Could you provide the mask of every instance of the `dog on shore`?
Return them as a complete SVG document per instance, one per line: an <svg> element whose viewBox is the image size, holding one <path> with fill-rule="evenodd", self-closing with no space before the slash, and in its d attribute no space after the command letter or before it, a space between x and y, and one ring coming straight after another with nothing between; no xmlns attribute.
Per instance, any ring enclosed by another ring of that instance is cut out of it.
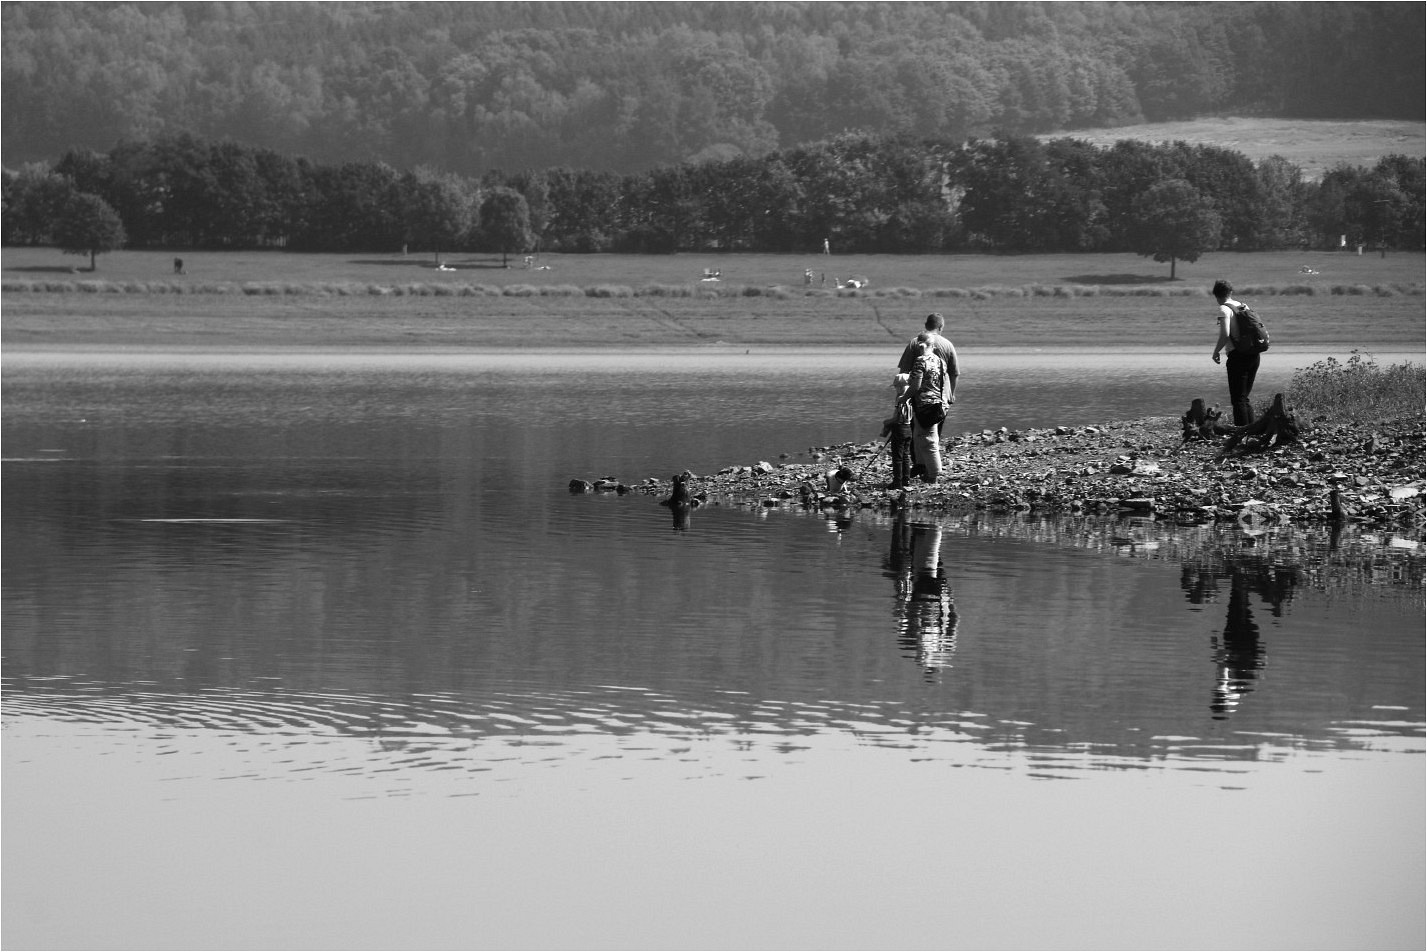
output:
<svg viewBox="0 0 1427 952"><path fill-rule="evenodd" d="M829 471L825 475L825 483L826 491L831 494L838 494L843 492L843 487L848 483L857 481L856 474L848 467L844 465Z"/></svg>

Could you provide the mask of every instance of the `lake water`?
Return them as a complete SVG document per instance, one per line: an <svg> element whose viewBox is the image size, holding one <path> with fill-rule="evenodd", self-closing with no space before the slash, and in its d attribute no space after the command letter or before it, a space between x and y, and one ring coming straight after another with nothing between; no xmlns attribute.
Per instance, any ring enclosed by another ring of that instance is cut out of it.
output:
<svg viewBox="0 0 1427 952"><path fill-rule="evenodd" d="M650 495L570 495L569 479L701 473L879 435L895 355L865 352L646 351L626 354L108 353L8 350L3 375L3 941L7 948L1420 948L1424 945L1424 605L1422 540L1344 529L1221 530L1077 519L853 515L706 506L679 529ZM1078 352L968 354L952 430L1085 423L1183 411L1195 395L1225 403L1223 372L1198 351L1116 357ZM1267 396L1320 354L1285 352L1266 362L1257 390Z"/></svg>

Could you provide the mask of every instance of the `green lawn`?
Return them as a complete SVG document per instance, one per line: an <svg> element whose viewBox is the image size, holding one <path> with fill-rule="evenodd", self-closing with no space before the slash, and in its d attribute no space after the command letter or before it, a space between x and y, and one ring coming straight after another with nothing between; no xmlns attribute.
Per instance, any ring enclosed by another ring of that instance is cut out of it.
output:
<svg viewBox="0 0 1427 952"><path fill-rule="evenodd" d="M1133 255L937 256L616 255L544 256L545 271L500 268L498 258L451 256L454 271L436 271L427 257L253 253L185 253L186 276L171 275L171 254L123 251L101 257L97 274L67 272L78 260L47 249L6 249L0 259L5 283L0 338L4 345L246 347L418 346L466 348L803 345L882 346L914 334L929 310L942 311L958 345L1013 348L1086 347L1115 351L1172 346L1212 346L1214 311L1208 288L1221 274L1234 282L1265 316L1278 349L1421 351L1423 344L1422 254L1215 254L1179 268L1180 280L1167 281L1167 267ZM836 292L819 286L823 270L832 278L859 274L872 282L865 290ZM705 267L723 272L718 283L700 281ZM804 268L814 268L813 288L802 285ZM47 283L70 290L31 291Z"/></svg>
<svg viewBox="0 0 1427 952"><path fill-rule="evenodd" d="M1424 258L1421 253L1357 254L1334 252L1282 252L1255 254L1208 254L1193 263L1178 262L1175 282L1169 280L1169 265L1133 254L963 255L835 255L709 254L652 255L543 255L538 262L549 270L526 270L519 256L512 258L512 268L502 268L499 256L450 254L443 257L451 271L437 271L432 255L308 254L277 252L183 252L186 276L172 274L173 253L120 251L98 257L98 271L71 273L72 268L86 268L88 259L64 254L52 248L5 248L0 256L4 279L171 282L199 288L220 283L337 284L402 284L411 282L505 286L516 284L600 285L699 284L705 269L720 270L722 284L804 289L804 270L814 271L813 288L855 276L869 278L873 290L903 287L918 289L997 287L1056 284L1209 286L1222 275L1239 286L1301 284L1327 288L1337 284L1422 283ZM1301 275L1303 265L1316 270L1318 275Z"/></svg>

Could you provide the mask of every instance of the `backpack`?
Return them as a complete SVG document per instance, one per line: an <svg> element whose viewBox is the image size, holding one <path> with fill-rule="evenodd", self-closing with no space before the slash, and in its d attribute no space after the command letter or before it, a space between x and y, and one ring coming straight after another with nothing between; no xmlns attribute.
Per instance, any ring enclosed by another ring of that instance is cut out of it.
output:
<svg viewBox="0 0 1427 952"><path fill-rule="evenodd" d="M1234 349L1260 354L1270 348L1270 338L1261 318L1251 307L1240 301L1235 311L1240 336L1234 341Z"/></svg>
<svg viewBox="0 0 1427 952"><path fill-rule="evenodd" d="M925 428L929 429L941 423L945 418L947 408L941 396L946 370L944 361L934 355L919 358L912 372L921 371L920 387L912 393L911 398L917 420Z"/></svg>

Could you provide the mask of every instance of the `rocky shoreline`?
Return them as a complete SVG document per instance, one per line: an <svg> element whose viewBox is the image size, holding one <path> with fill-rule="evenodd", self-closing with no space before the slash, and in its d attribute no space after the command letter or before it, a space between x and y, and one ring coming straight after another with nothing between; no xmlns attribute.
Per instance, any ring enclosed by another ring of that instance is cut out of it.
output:
<svg viewBox="0 0 1427 952"><path fill-rule="evenodd" d="M1248 527L1308 523L1351 523L1388 529L1410 538L1423 539L1426 474L1422 417L1369 428L1318 421L1302 425L1298 440L1281 445L1225 447L1230 438L1186 439L1180 418L1150 417L1101 425L1019 430L986 430L944 440L944 473L937 483L890 490L890 457L881 441L810 448L805 454L787 454L778 461L729 466L712 475L686 474L690 504L896 511L1130 515L1186 525L1232 522ZM571 492L636 492L668 498L674 491L674 480L651 477L632 487L608 476L597 480L571 480ZM839 470L854 477L840 486Z"/></svg>

